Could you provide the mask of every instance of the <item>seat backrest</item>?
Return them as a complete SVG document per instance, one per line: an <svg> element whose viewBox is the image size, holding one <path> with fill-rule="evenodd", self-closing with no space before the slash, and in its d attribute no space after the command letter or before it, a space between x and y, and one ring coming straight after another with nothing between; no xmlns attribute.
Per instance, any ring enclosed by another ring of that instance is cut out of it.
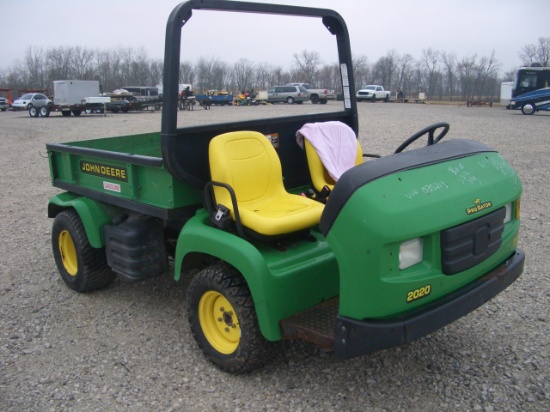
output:
<svg viewBox="0 0 550 412"><path fill-rule="evenodd" d="M209 157L211 177L213 181L223 182L231 186L238 196L239 204L245 204L249 202L256 202L264 198L275 197L286 192L283 185L281 165L277 154L271 143L263 134L253 131L239 131L219 135L212 139L209 146ZM216 202L230 207L232 203L228 190L215 186L214 191Z"/></svg>
<svg viewBox="0 0 550 412"><path fill-rule="evenodd" d="M284 187L280 160L272 144L263 134L253 131L239 131L222 134L213 138L209 146L209 160L212 180L211 184L214 190L215 204L222 205L229 209L238 234L242 236L251 235L263 238L284 237L305 231L318 224L324 207L321 203L303 196L288 193ZM219 211L226 212L219 206L218 211L213 217L215 221ZM234 196L232 200L230 189Z"/></svg>
<svg viewBox="0 0 550 412"><path fill-rule="evenodd" d="M306 139L304 139L304 143L307 160L312 183L314 188L317 192L321 192L324 186L328 186L332 190L335 184L334 179L329 174L312 144ZM355 165L361 164L363 159L362 147L357 139L357 151L355 161Z"/></svg>

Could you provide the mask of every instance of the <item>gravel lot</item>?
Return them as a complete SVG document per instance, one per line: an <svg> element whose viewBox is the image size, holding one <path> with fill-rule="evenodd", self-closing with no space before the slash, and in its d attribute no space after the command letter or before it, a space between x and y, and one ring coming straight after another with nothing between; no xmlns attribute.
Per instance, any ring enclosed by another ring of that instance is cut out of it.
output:
<svg viewBox="0 0 550 412"><path fill-rule="evenodd" d="M1 238L0 285L0 411L407 411L546 411L550 409L550 286L548 249L550 233L550 191L548 165L550 157L550 112L527 116L501 108L405 104L359 103L362 148L366 151L390 154L407 136L432 123L445 120L452 125L446 139L462 137L477 140L497 148L518 172L523 182L521 247L528 254L523 276L506 291L474 313L433 334L411 344L342 362L305 344L285 342L275 363L248 376L229 376L206 362L192 339L184 313L184 286L175 283L169 275L135 283L116 282L106 290L82 295L68 289L58 275L50 249L51 221L46 214L47 200L59 190L51 186L45 147L46 142L59 142L160 130L160 113L151 112L86 116L65 118L55 112L48 118L30 118L26 112L0 112L0 180L4 195L0 203ZM223 107L180 113L180 124L196 124L332 109L339 103L331 102L325 106L295 106Z"/></svg>

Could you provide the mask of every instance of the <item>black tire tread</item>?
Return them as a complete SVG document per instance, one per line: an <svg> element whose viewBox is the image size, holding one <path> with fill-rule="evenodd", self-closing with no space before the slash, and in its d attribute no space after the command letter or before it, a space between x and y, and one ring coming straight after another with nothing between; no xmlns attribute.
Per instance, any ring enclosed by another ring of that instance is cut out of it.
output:
<svg viewBox="0 0 550 412"><path fill-rule="evenodd" d="M116 275L107 264L105 252L104 248L97 249L92 247L89 243L84 227L80 218L74 209L66 209L55 217L52 233L52 246L57 266L62 278L69 287L78 292L87 292L103 288L115 281ZM78 271L76 276L72 276L65 271L58 248L58 237L62 230L68 230L73 240L78 258Z"/></svg>
<svg viewBox="0 0 550 412"><path fill-rule="evenodd" d="M196 274L189 285L186 302L188 318L193 336L208 360L221 369L229 373L240 374L250 373L270 362L275 357L274 344L266 340L261 333L251 293L242 275L232 267L222 263L209 266ZM202 295L209 290L216 290L224 295L234 307L241 326L241 338L239 346L233 354L229 355L220 354L211 346L203 335L198 316L198 304Z"/></svg>

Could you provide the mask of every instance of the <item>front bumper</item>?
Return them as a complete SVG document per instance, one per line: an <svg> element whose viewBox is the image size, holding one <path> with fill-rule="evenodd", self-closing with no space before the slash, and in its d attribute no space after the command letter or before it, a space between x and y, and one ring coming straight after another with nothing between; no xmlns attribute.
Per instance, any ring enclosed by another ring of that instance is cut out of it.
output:
<svg viewBox="0 0 550 412"><path fill-rule="evenodd" d="M411 342L447 325L478 308L504 290L520 276L523 270L525 254L518 248L508 261L475 282L418 311L401 318L388 320L373 320L359 321L337 315L334 345L334 351L337 358L346 359L383 349Z"/></svg>

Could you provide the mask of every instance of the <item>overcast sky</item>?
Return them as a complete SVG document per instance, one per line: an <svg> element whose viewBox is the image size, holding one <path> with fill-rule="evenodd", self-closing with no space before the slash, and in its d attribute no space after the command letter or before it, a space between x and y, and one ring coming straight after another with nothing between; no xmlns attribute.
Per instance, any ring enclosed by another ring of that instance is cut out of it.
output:
<svg viewBox="0 0 550 412"><path fill-rule="evenodd" d="M489 56L493 50L501 66L501 73L521 65L518 53L523 45L536 43L539 37L550 37L550 0L257 0L264 2L309 6L334 9L343 16L350 32L352 50L355 56L364 55L372 63L392 49L401 55L409 52L417 60L422 56L422 50L430 48L455 54L459 58L472 55ZM0 70L9 67L18 60L23 61L26 49L30 46L45 50L60 46L79 46L105 50L120 47L144 48L150 58L163 59L165 27L168 15L179 2L172 0L0 0L0 7L2 40L0 44ZM336 63L334 41L323 26L314 19L280 18L229 13L197 12L183 29L182 58L195 63L199 56L218 58L229 63L245 58L256 63L265 62L289 68L293 61L293 54L303 50L318 51L324 64Z"/></svg>

